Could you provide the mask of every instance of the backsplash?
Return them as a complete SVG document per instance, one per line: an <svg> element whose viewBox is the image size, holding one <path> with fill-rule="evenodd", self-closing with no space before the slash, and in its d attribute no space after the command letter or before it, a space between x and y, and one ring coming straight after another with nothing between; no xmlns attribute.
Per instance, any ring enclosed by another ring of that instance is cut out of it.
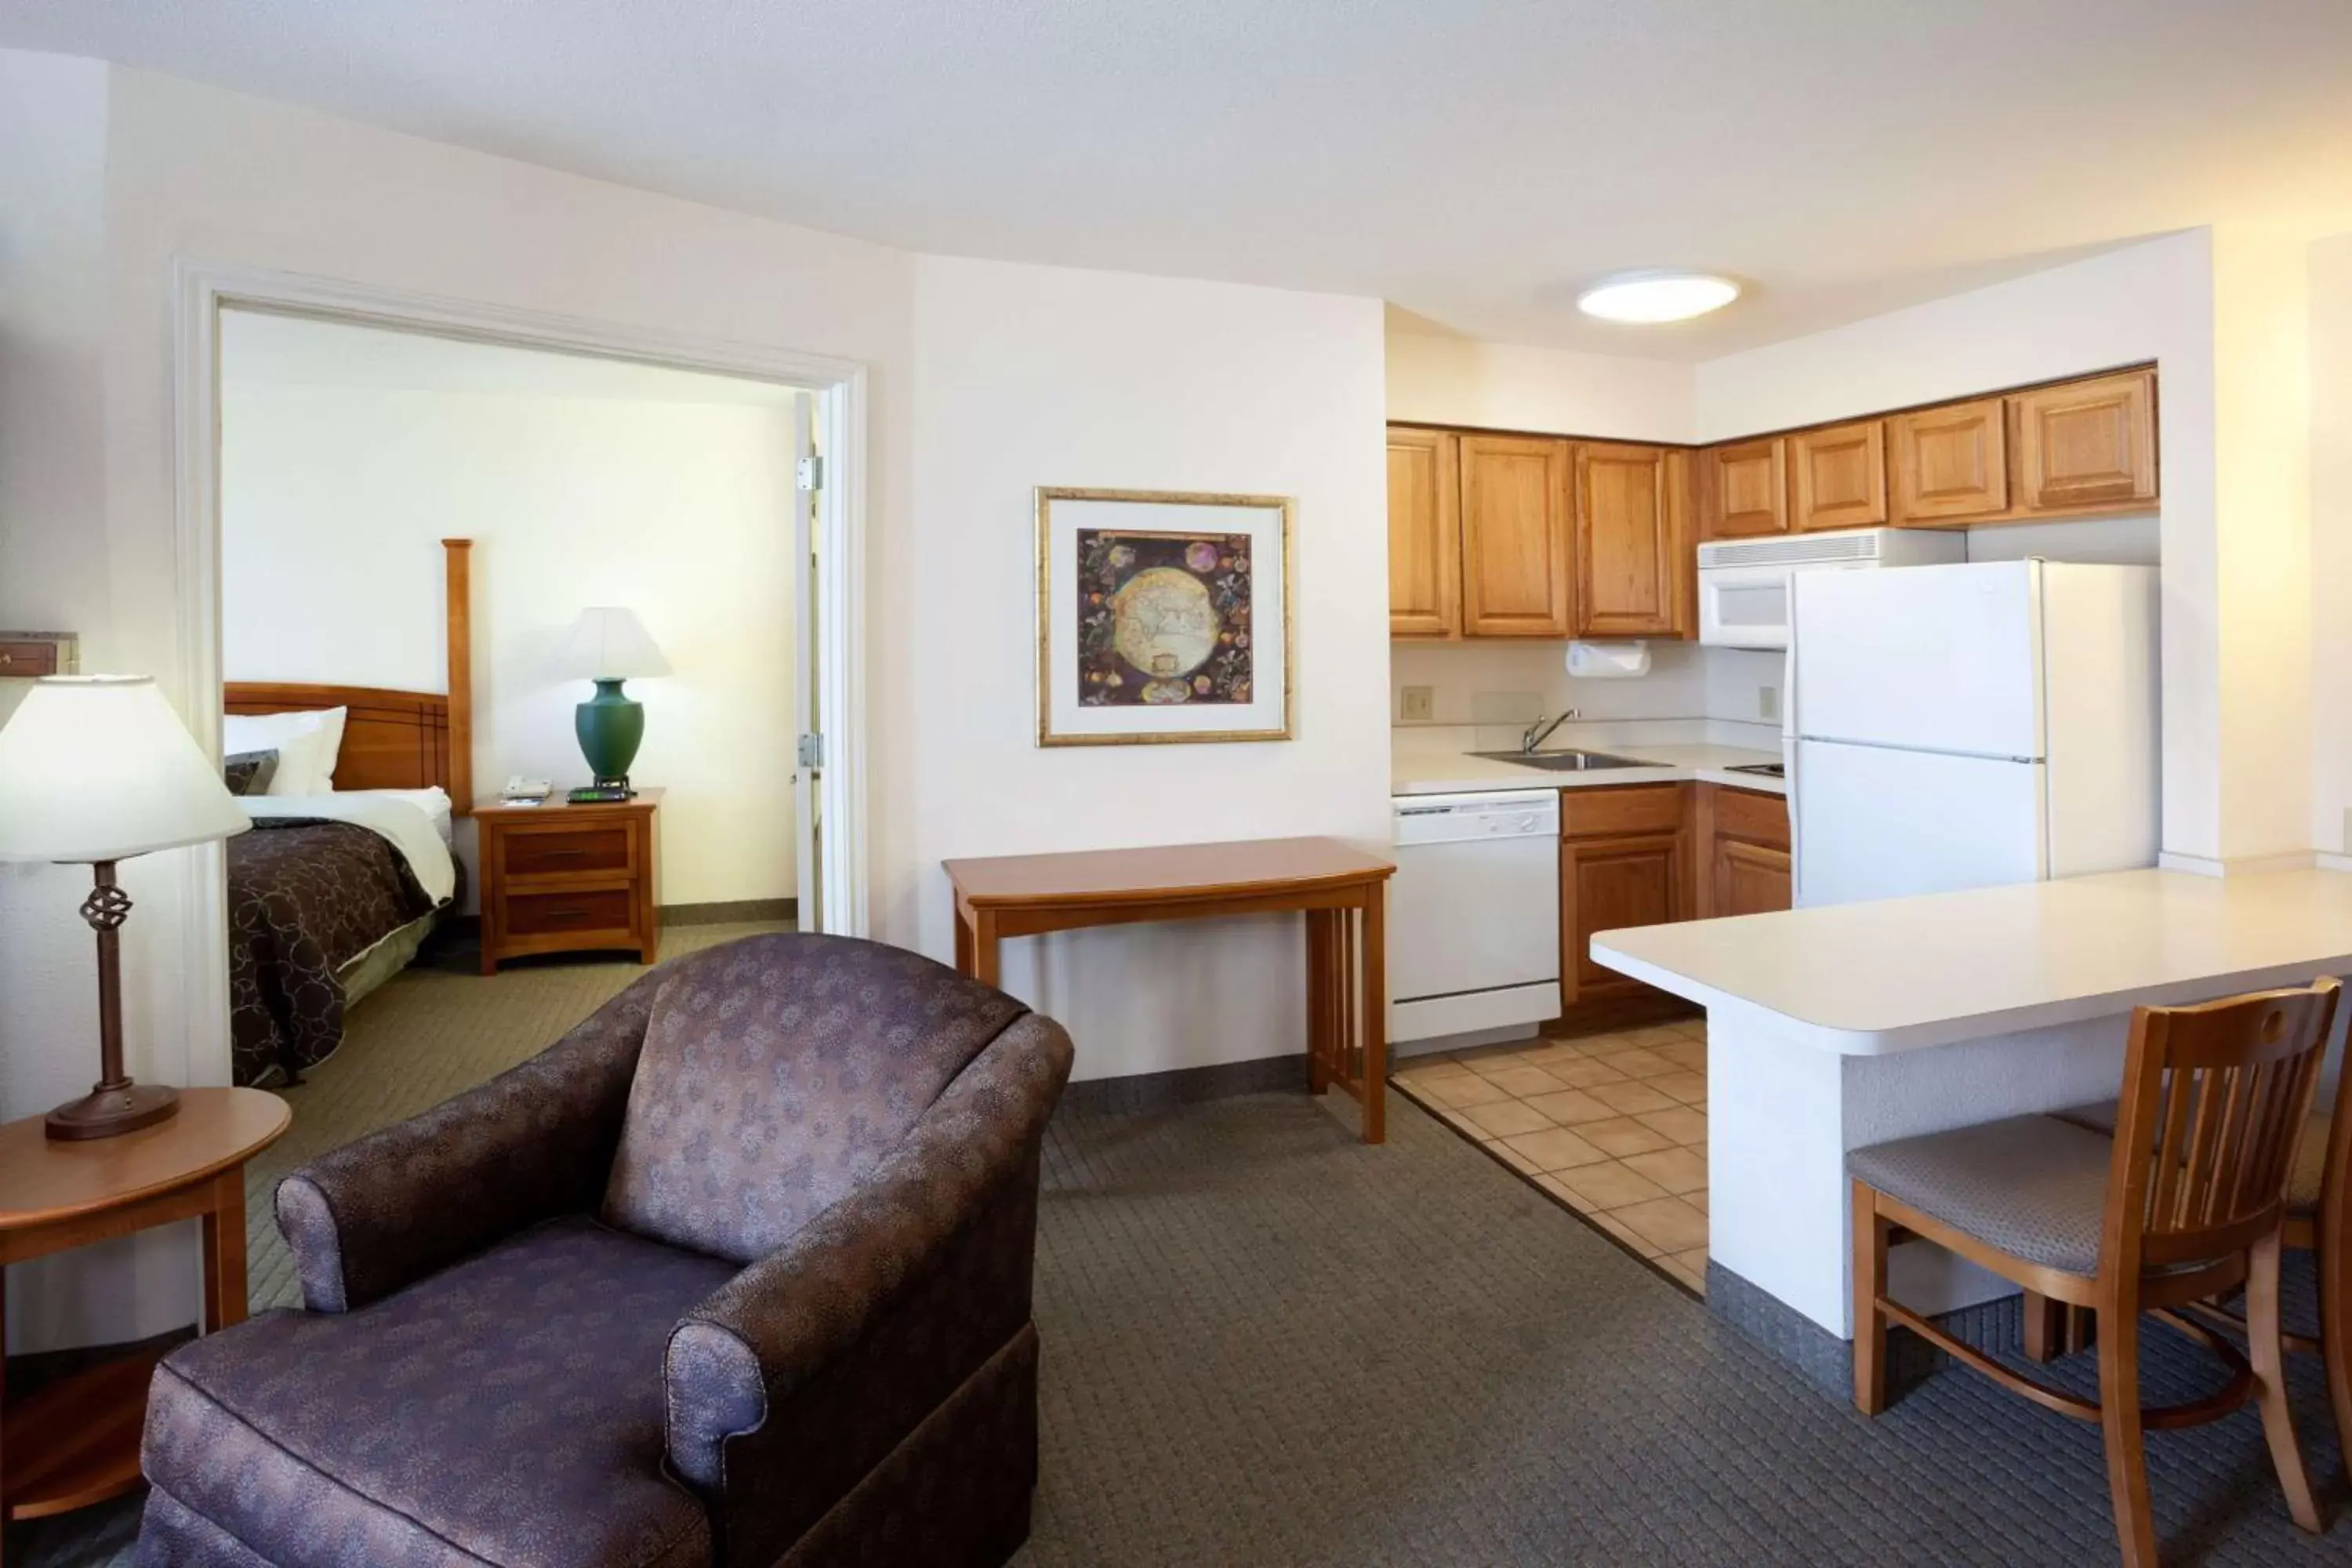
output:
<svg viewBox="0 0 2352 1568"><path fill-rule="evenodd" d="M1705 721L1737 724L1742 731L1777 735L1785 661L1779 652L1702 647L1686 641L1651 641L1652 670L1643 677L1609 679L1572 679L1565 673L1565 643L1554 641L1419 643L1400 640L1391 644L1391 723L1398 728L1475 726L1491 731L1576 708L1580 725ZM1405 698L1412 688L1427 690L1428 717L1405 718ZM1690 735L1686 739L1717 738L1725 743L1755 743L1751 737ZM1685 735L1622 736L1664 742Z"/></svg>

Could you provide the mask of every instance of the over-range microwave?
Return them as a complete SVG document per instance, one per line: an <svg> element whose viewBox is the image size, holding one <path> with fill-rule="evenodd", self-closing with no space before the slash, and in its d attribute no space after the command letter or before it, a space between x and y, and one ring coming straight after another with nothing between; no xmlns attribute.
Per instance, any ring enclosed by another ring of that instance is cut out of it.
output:
<svg viewBox="0 0 2352 1568"><path fill-rule="evenodd" d="M1704 644L1762 649L1786 649L1790 640L1790 580L1798 571L1861 569L1958 563L1966 559L1966 536L1958 531L1873 528L1708 542L1697 547L1697 574L1700 640Z"/></svg>

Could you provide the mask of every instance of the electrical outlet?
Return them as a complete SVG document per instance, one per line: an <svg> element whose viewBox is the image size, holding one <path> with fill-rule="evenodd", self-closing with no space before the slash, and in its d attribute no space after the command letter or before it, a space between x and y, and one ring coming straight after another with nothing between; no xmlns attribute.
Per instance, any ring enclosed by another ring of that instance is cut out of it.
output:
<svg viewBox="0 0 2352 1568"><path fill-rule="evenodd" d="M1427 721L1433 718L1433 688L1427 686L1406 686L1401 689L1400 718L1402 722Z"/></svg>
<svg viewBox="0 0 2352 1568"><path fill-rule="evenodd" d="M1758 688L1758 714L1760 721L1777 721L1780 717L1780 689L1777 686L1767 685Z"/></svg>

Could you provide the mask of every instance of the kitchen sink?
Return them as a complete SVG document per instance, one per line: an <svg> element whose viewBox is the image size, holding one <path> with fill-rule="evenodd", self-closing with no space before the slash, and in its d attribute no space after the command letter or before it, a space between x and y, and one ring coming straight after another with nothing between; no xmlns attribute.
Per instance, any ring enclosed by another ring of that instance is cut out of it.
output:
<svg viewBox="0 0 2352 1568"><path fill-rule="evenodd" d="M1515 751L1475 752L1469 754L1485 759L1502 761L1542 771L1561 772L1577 772L1620 768L1657 766L1662 764L1606 753L1570 750L1530 753Z"/></svg>

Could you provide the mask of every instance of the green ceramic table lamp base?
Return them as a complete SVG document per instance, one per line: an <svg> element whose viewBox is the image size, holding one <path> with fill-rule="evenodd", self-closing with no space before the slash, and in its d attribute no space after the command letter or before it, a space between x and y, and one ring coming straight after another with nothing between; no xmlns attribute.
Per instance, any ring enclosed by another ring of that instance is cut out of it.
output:
<svg viewBox="0 0 2352 1568"><path fill-rule="evenodd" d="M597 679L595 696L575 707L575 731L582 751L598 786L627 787L629 768L642 742L645 722L642 704L624 694L622 679Z"/></svg>

